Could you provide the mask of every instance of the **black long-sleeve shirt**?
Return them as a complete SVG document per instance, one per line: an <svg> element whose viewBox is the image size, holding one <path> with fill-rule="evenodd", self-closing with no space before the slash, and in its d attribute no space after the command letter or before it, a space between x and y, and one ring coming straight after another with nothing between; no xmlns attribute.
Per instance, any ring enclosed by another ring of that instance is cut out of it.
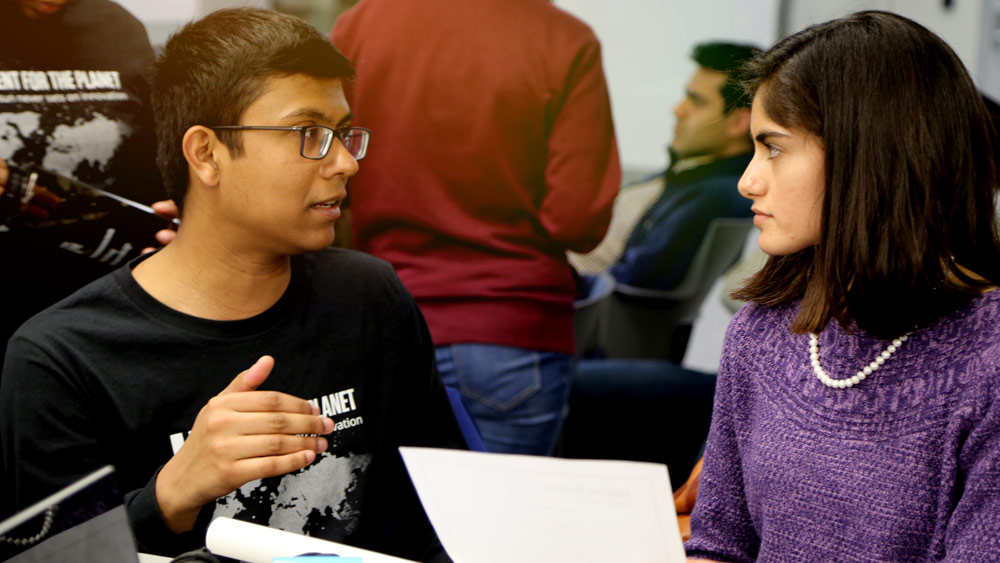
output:
<svg viewBox="0 0 1000 563"><path fill-rule="evenodd" d="M169 556L203 544L206 523L213 516L228 516L412 559L429 559L440 547L408 479L398 451L400 445L463 447L464 443L436 371L432 344L419 310L388 264L360 253L333 249L293 259L292 281L284 296L270 310L243 321L211 321L186 315L161 305L137 284L129 271L140 259L91 284L26 323L11 340L0 385L0 427L5 465L12 479L2 485L22 508L106 464L114 464L140 550ZM195 531L177 536L167 528L155 500L154 475L180 445L204 404L265 353L275 357L275 367L261 388L277 390L312 401L337 423L326 452L307 468L282 476L251 482L204 509Z"/></svg>

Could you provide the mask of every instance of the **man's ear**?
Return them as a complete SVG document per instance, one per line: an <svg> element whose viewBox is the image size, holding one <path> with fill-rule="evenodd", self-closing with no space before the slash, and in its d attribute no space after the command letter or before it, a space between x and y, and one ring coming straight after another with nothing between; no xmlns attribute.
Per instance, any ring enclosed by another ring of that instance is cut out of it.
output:
<svg viewBox="0 0 1000 563"><path fill-rule="evenodd" d="M750 124L750 118L751 112L750 108L742 107L733 109L727 117L727 133L730 138L749 138Z"/></svg>
<svg viewBox="0 0 1000 563"><path fill-rule="evenodd" d="M186 131L182 140L182 149L189 166L189 173L198 178L204 185L211 186L217 185L219 181L219 172L218 159L222 144L211 129L200 125L196 125L191 127Z"/></svg>

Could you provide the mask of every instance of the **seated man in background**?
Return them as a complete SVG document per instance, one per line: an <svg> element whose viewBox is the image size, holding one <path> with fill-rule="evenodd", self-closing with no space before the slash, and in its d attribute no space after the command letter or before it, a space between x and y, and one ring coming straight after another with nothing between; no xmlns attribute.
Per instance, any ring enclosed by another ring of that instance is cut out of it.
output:
<svg viewBox="0 0 1000 563"><path fill-rule="evenodd" d="M607 269L619 283L655 289L671 289L683 279L712 219L723 217L751 217L750 203L738 194L735 186L751 158L752 144L749 134L749 102L737 81L739 66L759 51L753 46L727 43L706 43L695 46L692 57L698 66L686 87L684 99L673 109L677 120L670 149L671 164L667 170L654 178L623 189L616 202L608 234L596 249L584 255L569 253L570 262L582 275L595 275Z"/></svg>
<svg viewBox="0 0 1000 563"><path fill-rule="evenodd" d="M0 387L0 433L9 480L2 485L20 509L106 464L114 464L140 551L171 555L203 545L205 528L211 517L229 516L412 559L447 561L411 486L397 450L400 445L463 447L462 439L434 364L434 349L420 311L387 263L352 251L329 249L348 182L366 151L369 131L354 127L341 82L354 74L350 64L324 37L302 20L268 10L222 10L187 26L170 39L154 71L153 104L157 120L158 158L171 198L179 204L183 220L174 241L158 252L141 256L29 320L10 340Z"/></svg>

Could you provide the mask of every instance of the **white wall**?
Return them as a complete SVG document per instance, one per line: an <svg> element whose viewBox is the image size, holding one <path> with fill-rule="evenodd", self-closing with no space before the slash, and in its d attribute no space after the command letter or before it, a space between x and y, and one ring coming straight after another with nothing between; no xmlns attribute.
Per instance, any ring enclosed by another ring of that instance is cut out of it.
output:
<svg viewBox="0 0 1000 563"><path fill-rule="evenodd" d="M770 46L781 34L795 32L807 26L865 9L878 9L892 11L911 17L941 35L955 50L980 85L996 99L1000 99L1000 57L981 61L984 43L989 41L995 51L1000 49L1000 34L989 36L1000 24L1000 0L953 0L949 9L942 0L753 0L703 0L697 3L659 0L555 0L557 5L587 22L602 42L605 70L609 84L623 165L630 176L665 168L666 152L674 122L671 110L682 94L683 86L694 68L688 57L691 47L698 42L713 39L725 39L755 43L765 47Z"/></svg>
<svg viewBox="0 0 1000 563"><path fill-rule="evenodd" d="M602 42L605 71L608 78L623 165L630 177L665 168L666 152L674 122L671 109L681 98L683 86L695 67L688 57L692 45L705 40L722 39L755 43L763 47L771 45L782 31L793 32L803 27L863 9L882 9L895 11L916 19L941 35L952 45L977 79L992 71L991 80L981 80L986 90L1000 100L1000 32L994 37L989 33L1000 26L1000 0L953 0L951 9L944 8L942 0L748 0L704 0L697 2L654 0L555 0L557 5L588 22ZM272 7L273 0L117 0L146 24L153 45L161 45L170 33L184 23L221 7L241 5ZM980 54L987 45L992 46L994 58L982 60Z"/></svg>
<svg viewBox="0 0 1000 563"><path fill-rule="evenodd" d="M952 0L948 7L943 0L789 0L785 15L786 27L784 31L793 32L812 24L843 16L858 10L871 9L891 11L908 17L922 24L943 38L952 48L963 62L981 90L1000 101L1000 13L1000 0Z"/></svg>
<svg viewBox="0 0 1000 563"><path fill-rule="evenodd" d="M611 93L616 128L623 166L631 174L660 170L666 167L666 148L671 138L674 122L672 108L682 98L684 86L695 67L688 57L693 45L706 40L730 40L768 46L775 40L777 33L779 0L703 0L699 2L683 2L659 0L556 0L557 5L587 22L593 29L602 43L603 61Z"/></svg>
<svg viewBox="0 0 1000 563"><path fill-rule="evenodd" d="M927 27L945 39L956 52L970 70L978 68L979 52L978 36L979 24L982 13L983 0L953 0L950 7L945 7L943 0L794 0L789 2L787 19L789 32L794 32L808 25L843 16L858 10L873 9L890 11L909 17Z"/></svg>
<svg viewBox="0 0 1000 563"><path fill-rule="evenodd" d="M172 33L188 22L221 8L247 6L263 8L272 8L272 0L115 0L144 23L151 42L154 48L162 46Z"/></svg>
<svg viewBox="0 0 1000 563"><path fill-rule="evenodd" d="M631 175L663 169L666 164L666 150L674 124L671 108L681 99L684 85L695 68L688 56L693 45L701 41L723 39L754 43L766 48L777 37L779 0L703 0L699 2L681 2L657 0L555 0L557 5L584 20L592 27L602 43L605 71L608 78L623 165ZM146 24L153 46L162 45L171 33L186 22L225 6L250 5L269 8L276 3L270 0L117 0Z"/></svg>

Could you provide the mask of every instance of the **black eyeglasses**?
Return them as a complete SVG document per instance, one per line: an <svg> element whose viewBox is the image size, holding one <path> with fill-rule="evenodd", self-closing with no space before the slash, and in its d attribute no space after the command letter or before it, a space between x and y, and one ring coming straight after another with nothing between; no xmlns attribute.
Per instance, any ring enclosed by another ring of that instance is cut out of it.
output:
<svg viewBox="0 0 1000 563"><path fill-rule="evenodd" d="M293 126L289 127L269 126L214 126L209 128L216 130L255 130L278 131L295 131L299 133L301 138L300 149L301 156L308 159L317 160L324 159L333 143L334 138L338 139L352 156L357 160L361 160L366 154L371 133L369 129L358 127L350 127L332 128L320 125L312 126Z"/></svg>

